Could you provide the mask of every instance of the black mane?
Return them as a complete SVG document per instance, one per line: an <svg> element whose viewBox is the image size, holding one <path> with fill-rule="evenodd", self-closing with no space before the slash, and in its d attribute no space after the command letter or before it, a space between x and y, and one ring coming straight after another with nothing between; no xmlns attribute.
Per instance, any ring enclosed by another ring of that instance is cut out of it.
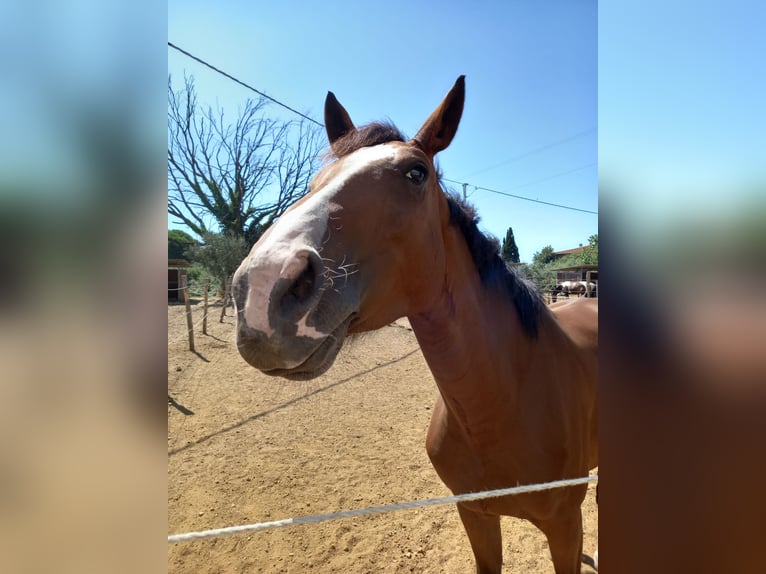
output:
<svg viewBox="0 0 766 574"><path fill-rule="evenodd" d="M479 218L474 207L464 201L456 194L446 193L450 211L450 223L461 230L483 285L488 288L495 288L507 294L513 302L525 331L532 337L536 337L541 313L545 305L540 293L532 283L521 277L516 269L508 266L500 255L500 246L497 238L485 236L478 228Z"/></svg>

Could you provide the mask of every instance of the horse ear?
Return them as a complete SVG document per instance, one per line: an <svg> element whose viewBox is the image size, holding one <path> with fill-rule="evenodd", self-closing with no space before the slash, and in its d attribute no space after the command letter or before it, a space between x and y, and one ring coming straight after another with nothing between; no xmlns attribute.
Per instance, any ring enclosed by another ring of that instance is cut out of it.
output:
<svg viewBox="0 0 766 574"><path fill-rule="evenodd" d="M340 103L332 92L328 92L325 103L324 113L325 127L331 146L338 139L356 129L348 113Z"/></svg>
<svg viewBox="0 0 766 574"><path fill-rule="evenodd" d="M461 75L439 106L429 117L420 129L414 138L425 152L432 156L448 147L456 132L461 118L465 99L465 76Z"/></svg>

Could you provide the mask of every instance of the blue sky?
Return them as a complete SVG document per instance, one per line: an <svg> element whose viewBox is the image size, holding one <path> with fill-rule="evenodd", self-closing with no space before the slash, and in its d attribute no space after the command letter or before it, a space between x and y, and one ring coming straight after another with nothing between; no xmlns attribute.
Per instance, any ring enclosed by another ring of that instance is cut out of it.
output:
<svg viewBox="0 0 766 574"><path fill-rule="evenodd" d="M597 172L597 5L596 1L433 3L394 0L386 3L340 2L210 2L169 0L168 7L168 40L275 98L321 121L325 92L332 90L357 124L387 117L411 137L460 75L466 74L467 98L461 126L451 146L437 157L445 178L468 183L468 194L482 217L482 229L501 238L513 226L522 261L531 261L532 254L549 243L556 249L573 248L598 231L597 215L547 206L474 189L481 187L593 211L598 211ZM168 48L168 69L178 86L184 73L194 75L201 102L221 106L232 115L252 93ZM289 117L287 113L273 106L274 116Z"/></svg>

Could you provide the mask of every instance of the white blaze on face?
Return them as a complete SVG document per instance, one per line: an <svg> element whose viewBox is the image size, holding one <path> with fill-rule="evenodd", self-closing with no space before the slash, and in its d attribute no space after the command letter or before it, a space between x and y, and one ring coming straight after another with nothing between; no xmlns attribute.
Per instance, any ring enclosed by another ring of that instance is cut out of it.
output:
<svg viewBox="0 0 766 574"><path fill-rule="evenodd" d="M302 251L319 249L326 232L331 201L351 177L372 166L385 164L394 160L399 150L391 143L361 149L339 160L335 176L300 204L284 213L243 262L239 270L247 273L248 291L245 303L244 317L248 326L269 336L274 335L268 316L270 295L277 281L281 278L295 277L294 269L298 262L295 258ZM310 311L297 322L297 335L317 339L324 338L328 335L306 324Z"/></svg>

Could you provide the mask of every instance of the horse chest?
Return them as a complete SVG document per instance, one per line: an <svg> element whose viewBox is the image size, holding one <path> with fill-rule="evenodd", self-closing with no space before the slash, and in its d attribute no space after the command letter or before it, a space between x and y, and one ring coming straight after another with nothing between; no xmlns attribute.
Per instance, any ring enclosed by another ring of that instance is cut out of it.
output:
<svg viewBox="0 0 766 574"><path fill-rule="evenodd" d="M506 421L487 419L480 422L472 422L459 404L448 407L440 396L435 407L426 442L427 451L433 465L444 482L454 491L476 490L478 485L484 488L491 475L497 475L497 466L505 467L503 474L509 476L515 466L513 456L515 439L512 426Z"/></svg>

